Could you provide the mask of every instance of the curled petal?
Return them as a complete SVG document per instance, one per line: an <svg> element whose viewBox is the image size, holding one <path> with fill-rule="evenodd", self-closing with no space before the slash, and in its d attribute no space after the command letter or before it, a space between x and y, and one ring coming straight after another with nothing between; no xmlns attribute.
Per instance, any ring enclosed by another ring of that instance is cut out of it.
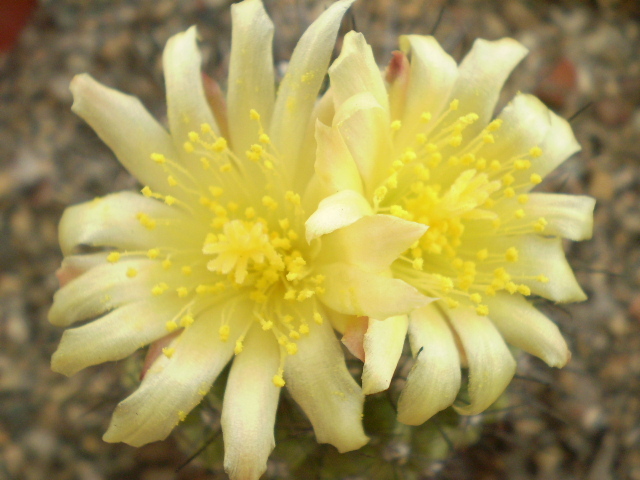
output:
<svg viewBox="0 0 640 480"><path fill-rule="evenodd" d="M460 360L455 340L450 327L444 319L441 312L432 304L412 312L410 316L409 333L410 343L415 362L408 376L406 385L402 392L398 401L398 421L410 425L420 425L440 411L452 405L460 388L461 380Z"/></svg>
<svg viewBox="0 0 640 480"><path fill-rule="evenodd" d="M232 35L228 85L228 104L229 126L233 148L237 152L245 152L257 139L258 127L255 122L250 120L250 112L253 108L260 114L263 127L268 130L269 123L275 99L275 92L272 49L273 33L273 24L266 13L260 0L250 0L231 5L232 19Z"/></svg>
<svg viewBox="0 0 640 480"><path fill-rule="evenodd" d="M175 158L176 154L171 137L143 106L138 99L102 85L87 74L75 75L70 87L74 100L72 110L86 121L115 154L124 167L143 184L148 185L153 189L161 192L168 190L166 174L162 168L151 160L151 155L155 153L162 154L169 158Z"/></svg>
<svg viewBox="0 0 640 480"><path fill-rule="evenodd" d="M285 366L285 375L286 385L294 399L301 407L312 423L318 443L331 443L342 453L360 448L369 441L364 432L361 421L364 399L361 389L353 379L346 367L341 347L328 322L318 326L310 321L311 332L298 341L298 353L288 357Z"/></svg>
<svg viewBox="0 0 640 480"><path fill-rule="evenodd" d="M195 27L191 27L186 31L175 35L168 40L163 55L163 62L167 99L167 111L171 135L177 152L183 152L183 144L189 139L188 133L192 131L199 132L202 124L210 125L214 131L218 132L218 128L206 98L201 73L201 55L196 42L197 31ZM187 158L183 154L181 158Z"/></svg>
<svg viewBox="0 0 640 480"><path fill-rule="evenodd" d="M284 163L283 170L295 178L297 160L308 122L329 63L342 17L354 0L339 0L331 5L305 32L299 41L294 51L285 76L280 85L277 95L269 133Z"/></svg>
<svg viewBox="0 0 640 480"><path fill-rule="evenodd" d="M254 327L245 340L243 351L234 358L226 385L221 420L225 449L224 467L232 480L257 480L266 470L267 460L275 445L274 432L274 424L280 389L273 384L272 377L278 368L280 355L277 343L272 335Z"/></svg>
<svg viewBox="0 0 640 480"><path fill-rule="evenodd" d="M391 146L390 127L386 112L371 93L365 92L351 97L344 102L336 113L333 124L340 132L359 170L367 196L373 196L374 191L387 176L392 159Z"/></svg>
<svg viewBox="0 0 640 480"><path fill-rule="evenodd" d="M313 213L305 223L306 231L306 238L309 243L313 240L319 237L352 224L364 216L372 214L372 210L366 199L356 192L351 190L343 190L335 194L322 200L319 205L317 210Z"/></svg>
<svg viewBox="0 0 640 480"><path fill-rule="evenodd" d="M174 427L197 405L210 388L212 383L232 356L236 340L245 330L251 317L249 311L234 312L234 326L231 337L224 343L217 334L220 324L221 308L216 308L200 316L173 341L169 348L174 349L170 358L163 354L147 372L139 388L131 395L117 406L108 429L102 438L108 442L123 442L136 447L166 438Z"/></svg>
<svg viewBox="0 0 640 480"><path fill-rule="evenodd" d="M427 229L426 225L408 221L391 215L378 214L363 217L349 225L323 238L323 249L332 254L325 257L358 266L364 270L372 272L380 272L387 269L394 261L414 243L423 236Z"/></svg>
<svg viewBox="0 0 640 480"><path fill-rule="evenodd" d="M368 92L375 98L378 103L387 113L387 120L389 108L387 93L380 70L375 61L372 50L361 33L351 31L345 35L341 52L329 69L329 74L331 81L335 105L337 110L342 103L352 96L359 93Z"/></svg>
<svg viewBox="0 0 640 480"><path fill-rule="evenodd" d="M473 310L465 308L457 308L447 311L448 317L462 344L469 368L469 384L468 388L470 399L469 405L453 405L459 413L467 415L474 415L483 411L493 404L503 392L510 382L515 373L516 363L496 328L487 317L478 316Z"/></svg>
<svg viewBox="0 0 640 480"><path fill-rule="evenodd" d="M544 177L571 156L582 149L576 139L570 124L564 119L550 111L550 127L547 135L540 145L543 154L533 162L532 170Z"/></svg>
<svg viewBox="0 0 640 480"><path fill-rule="evenodd" d="M337 129L329 127L318 121L316 125L315 135L317 143L317 151L316 156L315 171L320 180L324 183L329 194L333 194L343 190L352 190L363 195L363 188L358 169L341 135Z"/></svg>
<svg viewBox="0 0 640 480"><path fill-rule="evenodd" d="M170 321L179 310L180 306L173 300L148 299L125 305L86 325L77 328L69 329L64 332L59 346L52 358L52 370L70 376L87 367L110 361L115 361L125 358L140 348L145 346L167 334L166 322Z"/></svg>
<svg viewBox="0 0 640 480"><path fill-rule="evenodd" d="M388 318L382 321L370 318L367 331L364 337L365 362L362 376L363 392L366 395L377 393L388 388L396 368L403 349L408 327L408 318L405 314Z"/></svg>
<svg viewBox="0 0 640 480"><path fill-rule="evenodd" d="M412 310L430 302L434 299L424 296L416 289L403 281L366 272L356 266L342 263L334 263L317 268L318 272L326 277L324 294L320 295L321 300L334 310L350 315L369 316L376 318L386 318L397 315L407 314Z"/></svg>
<svg viewBox="0 0 640 480"><path fill-rule="evenodd" d="M520 295L511 295L500 293L494 297L485 299L489 308L491 320L508 343L542 359L550 366L562 368L569 360L571 355L566 343L556 325L527 301Z"/></svg>
<svg viewBox="0 0 640 480"><path fill-rule="evenodd" d="M177 238L171 232L179 223L182 230L189 227L183 224L179 211L166 205L159 201L131 192L120 192L67 208L62 217L59 227L59 236L62 252L66 255L72 254L79 246L114 247L124 250L147 250L150 245L159 246ZM154 228L145 227L138 218L142 213L155 222ZM162 221L171 221L171 229L167 227Z"/></svg>
<svg viewBox="0 0 640 480"><path fill-rule="evenodd" d="M421 115L428 112L434 119L439 117L450 101L450 95L458 76L458 68L454 59L445 52L434 37L417 35L400 36L400 46L405 53L410 54L411 62L410 79L406 94L405 111L401 119L403 128L399 131L396 141L400 144L405 144L413 139L421 125ZM426 130L431 130L428 124Z"/></svg>
<svg viewBox="0 0 640 480"><path fill-rule="evenodd" d="M530 218L544 218L547 222L543 234L557 236L575 241L584 240L591 238L593 229L593 212L595 205L595 199L591 197L574 195L552 194L535 193L529 195L529 200L526 206L526 211Z"/></svg>
<svg viewBox="0 0 640 480"><path fill-rule="evenodd" d="M122 260L115 264L107 263L105 254L103 264L93 268L71 281L55 293L53 304L49 312L49 321L56 326L68 326L75 322L93 318L126 304L145 298L151 297L151 290L155 282L162 278L163 271L160 264L146 259ZM127 278L127 272L134 268L138 273L135 278Z"/></svg>
<svg viewBox="0 0 640 480"><path fill-rule="evenodd" d="M457 81L451 93L450 100L459 99L459 108L451 114L457 117L472 113L478 114L478 121L468 127L465 133L472 136L478 133L489 121L493 115L498 98L506 79L514 68L524 57L528 51L525 47L515 40L508 38L495 41L477 39L472 48L461 63L458 70L459 74Z"/></svg>

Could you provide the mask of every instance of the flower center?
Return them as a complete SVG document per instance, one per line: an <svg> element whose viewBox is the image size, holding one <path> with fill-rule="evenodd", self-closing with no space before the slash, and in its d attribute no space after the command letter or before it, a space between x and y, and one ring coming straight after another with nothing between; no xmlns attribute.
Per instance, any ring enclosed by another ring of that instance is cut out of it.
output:
<svg viewBox="0 0 640 480"><path fill-rule="evenodd" d="M162 266L150 293L154 296L175 296L181 306L175 317L165 325L169 333L188 327L206 310L225 302L229 307L220 319L219 339L226 342L232 337L236 338L235 354L241 353L247 330L239 331L233 318L236 302L252 302L254 319L264 331L271 331L281 348L280 367L273 380L276 385L284 386L283 369L285 356L295 354L298 348L296 340L310 332L308 321L324 323L315 296L323 291L323 276L314 274L308 262L313 256L307 244L303 241L305 216L299 194L287 189L285 176L281 174L279 157L262 127L259 114L252 110L250 116L258 124L257 141L245 153L245 158L239 158L224 138L216 134L210 125L202 125L199 132L189 132L179 163L161 154L152 154L151 160L162 167L166 175L169 194L156 192L146 185L142 190L143 195L163 202L176 211L170 218L139 211L137 219L159 244L147 251L112 252L108 261L117 262L123 257L146 257ZM135 278L139 272L132 267L127 273L128 278Z"/></svg>
<svg viewBox="0 0 640 480"><path fill-rule="evenodd" d="M400 152L392 163L389 174L374 191L372 201L378 211L425 224L431 227L394 266L395 273L430 296L440 297L452 309L462 303L474 305L478 314L488 315L488 307L482 303L485 295L492 296L501 291L531 295L531 289L525 284L532 281L549 282L548 278L542 274L531 277L512 272L510 267L522 259L515 243L516 236L544 232L547 220L527 215L528 191L543 180L535 171L535 160L544 153L538 146L525 151L499 155L502 120L496 119L479 132L465 139L465 133L480 117L476 114L456 115L460 103L455 99L436 122L427 111L421 115L420 126L408 147L404 141L394 146L396 152ZM391 123L392 138L408 138L401 122L397 120Z"/></svg>

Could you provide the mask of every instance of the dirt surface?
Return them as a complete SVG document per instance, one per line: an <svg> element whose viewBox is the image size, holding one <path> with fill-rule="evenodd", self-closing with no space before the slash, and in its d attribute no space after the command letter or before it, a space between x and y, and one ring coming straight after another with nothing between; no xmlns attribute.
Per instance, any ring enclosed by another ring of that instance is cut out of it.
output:
<svg viewBox="0 0 640 480"><path fill-rule="evenodd" d="M226 476L207 472L193 463L176 474L175 470L186 458L173 439L139 449L103 443L101 439L113 407L133 386L122 381L124 366L111 364L92 368L69 379L49 371L49 360L62 332L48 324L46 317L57 283L54 274L62 258L57 245L57 224L65 206L137 185L90 129L69 110L72 101L68 86L73 75L86 71L104 83L137 96L161 120L165 115L161 52L168 37L196 23L200 30L206 72L224 84L230 41L228 0L122 0L116 1L42 0L13 49L0 57L0 480L212 479ZM590 300L570 306L540 305L562 328L574 357L564 370L551 370L534 358L522 356L500 421L483 426L480 442L470 447L456 446L445 462L415 478L466 479L532 479L640 480L640 90L640 5L636 0L546 1L450 0L434 34L458 61L477 37L495 39L512 35L532 50L505 88L505 101L518 90L535 93L567 119L587 105L571 122L584 149L545 180L542 190L591 195L597 199L594 240L567 245L568 256ZM374 47L380 65L386 62L397 45L397 34L433 32L443 0L358 0L350 19ZM286 62L299 35L328 2L307 0L264 0L277 26L275 55L278 62ZM401 463L412 459L409 449L388 460ZM273 478L285 477L270 466ZM329 478L310 473L304 478Z"/></svg>

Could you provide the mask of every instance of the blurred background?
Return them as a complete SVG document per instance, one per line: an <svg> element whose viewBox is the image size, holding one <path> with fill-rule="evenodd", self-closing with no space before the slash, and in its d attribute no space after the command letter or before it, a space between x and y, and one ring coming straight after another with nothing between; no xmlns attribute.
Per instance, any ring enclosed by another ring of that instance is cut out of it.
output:
<svg viewBox="0 0 640 480"><path fill-rule="evenodd" d="M532 50L505 87L502 105L517 91L534 92L559 114L570 120L584 151L567 161L541 185L543 190L593 196L597 199L594 239L567 245L568 256L589 299L586 303L566 306L540 305L561 327L574 355L564 370L551 370L535 358L521 356L517 373L495 421L469 420L480 436L475 445L453 440L448 457L427 467L410 442L381 457L387 467L355 473L348 478L535 479L640 480L640 75L640 3L636 0L529 0L358 0L344 24L364 32L382 66L397 47L397 34L432 32L450 54L460 61L476 38L514 37ZM94 367L69 379L50 371L49 361L62 333L45 319L57 281L54 275L61 259L57 243L57 225L64 207L114 191L137 188L135 183L90 129L70 111L72 99L67 85L76 73L88 72L101 82L138 97L158 118L165 119L161 53L167 38L193 24L199 25L205 72L225 86L230 40L230 0L0 0L0 479L21 480L226 479L221 471L208 472L195 461L176 472L198 445L180 451L176 437L138 449L101 441L114 405L135 387L125 362ZM299 35L331 1L297 0L263 0L276 25L275 58L283 71ZM269 478L339 478L322 467L332 447L322 446L317 466L293 472L275 458L269 468ZM391 431L376 439L389 445L396 439ZM313 437L307 428L289 435Z"/></svg>

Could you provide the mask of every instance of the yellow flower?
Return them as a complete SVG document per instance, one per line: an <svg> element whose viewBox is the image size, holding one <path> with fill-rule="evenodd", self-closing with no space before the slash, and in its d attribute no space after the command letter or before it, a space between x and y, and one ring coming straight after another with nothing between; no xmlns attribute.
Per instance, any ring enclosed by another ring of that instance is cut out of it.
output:
<svg viewBox="0 0 640 480"><path fill-rule="evenodd" d="M358 243L371 245L371 235L396 224L403 234L357 262L316 240L307 244L304 224L321 199L309 185L315 159L314 125L319 112L314 105L330 59L341 18L353 0L337 1L308 29L296 47L286 75L275 95L272 56L273 26L259 0L248 0L232 6L233 29L226 109L219 93L202 76L195 27L170 39L163 56L167 95L169 132L159 125L136 99L106 87L84 74L72 80L73 110L88 122L126 168L144 185L140 194L125 191L67 209L60 223L60 244L65 257L60 275L64 287L56 293L49 320L60 327L87 320L93 321L66 331L52 360L53 370L69 375L94 364L122 359L142 347L152 344L139 389L118 405L104 440L137 446L164 438L202 399L219 373L235 354L226 388L221 420L225 445L225 467L233 479L259 478L274 444L273 428L280 387L285 385L312 422L318 442L332 443L340 452L360 448L367 440L361 425L363 393L348 371L331 325L341 317L324 306L349 305L349 313L382 317L406 313L429 301L413 287L389 276L390 264L425 232L425 226L386 215L367 216L345 229ZM340 243L330 234L326 236L328 246Z"/></svg>
<svg viewBox="0 0 640 480"><path fill-rule="evenodd" d="M343 341L365 360L362 388L367 395L387 388L402 350L403 341L408 332L415 363L399 401L399 420L408 424L420 424L455 401L461 385L461 366L468 369L468 404L457 400L455 407L462 414L477 414L492 404L508 385L515 371L515 362L504 341L543 359L548 365L562 367L571 356L558 328L525 298L534 294L560 303L586 299L564 257L561 239L582 240L591 237L593 198L530 192L554 168L579 149L569 124L547 109L536 97L519 93L496 119L491 120L503 83L511 71L527 52L516 40L477 41L459 67L432 37L409 35L399 39L403 53L396 53L383 79L363 35L352 32L346 35L342 52L329 70L335 114L318 127L317 180L329 195L307 222L308 236L334 231L317 229L327 214L345 204L365 204L376 214L384 213L429 226L428 231L392 265L393 276L406 281L436 301L409 314L386 319L370 317L363 339L358 321L346 327Z"/></svg>

